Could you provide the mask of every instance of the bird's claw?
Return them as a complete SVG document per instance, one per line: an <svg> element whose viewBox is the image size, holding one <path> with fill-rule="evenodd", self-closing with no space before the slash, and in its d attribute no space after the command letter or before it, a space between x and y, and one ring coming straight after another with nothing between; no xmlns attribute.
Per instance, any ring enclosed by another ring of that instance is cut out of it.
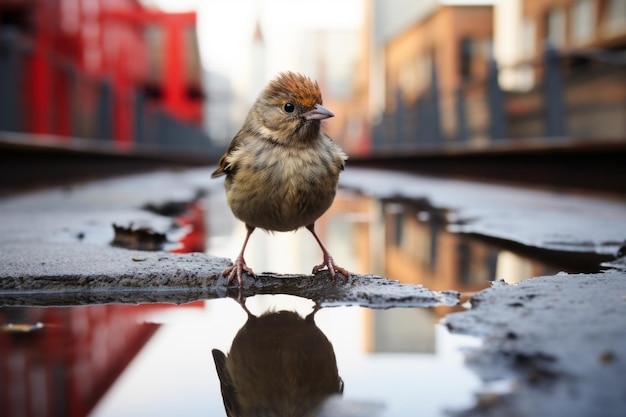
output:
<svg viewBox="0 0 626 417"><path fill-rule="evenodd" d="M345 277L349 277L350 273L345 269L335 264L333 259L330 255L324 258L323 263L314 267L311 273L315 274L322 269L327 268L333 280L336 278L336 273L340 273Z"/></svg>
<svg viewBox="0 0 626 417"><path fill-rule="evenodd" d="M232 266L224 270L222 274L224 276L228 275L227 286L229 286L236 276L238 283L239 287L243 287L243 282L242 278L244 270L250 275L254 277L255 275L252 269L248 267L243 257L238 257Z"/></svg>

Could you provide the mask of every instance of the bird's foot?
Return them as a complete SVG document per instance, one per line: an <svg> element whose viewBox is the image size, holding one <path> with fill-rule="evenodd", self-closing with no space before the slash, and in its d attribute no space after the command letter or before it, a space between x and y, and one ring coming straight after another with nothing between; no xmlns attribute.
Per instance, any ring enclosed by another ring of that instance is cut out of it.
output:
<svg viewBox="0 0 626 417"><path fill-rule="evenodd" d="M335 279L337 273L339 273L346 277L350 277L350 273L345 269L335 264L333 258L329 255L325 255L323 263L314 267L312 273L315 274L322 269L327 268L332 278Z"/></svg>
<svg viewBox="0 0 626 417"><path fill-rule="evenodd" d="M242 276L244 271L250 275L255 277L253 270L249 267L247 265L242 255L237 258L232 266L223 271L224 276L228 275L227 286L231 284L236 275L239 287L243 287L243 283Z"/></svg>

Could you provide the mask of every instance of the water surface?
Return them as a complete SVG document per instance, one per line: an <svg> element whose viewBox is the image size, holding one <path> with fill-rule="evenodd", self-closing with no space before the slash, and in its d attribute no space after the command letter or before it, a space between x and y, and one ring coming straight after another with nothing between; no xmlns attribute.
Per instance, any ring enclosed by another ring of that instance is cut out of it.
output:
<svg viewBox="0 0 626 417"><path fill-rule="evenodd" d="M121 305L116 304L64 307L0 307L0 414L4 416L207 416L226 415L212 349L229 354L235 336L250 318L238 300L227 298L180 305L162 304ZM444 411L471 407L481 386L476 376L464 366L460 348L476 345L478 340L450 334L440 322L445 315L464 306L423 309L390 307L384 310L355 307L324 308L314 313L314 323L333 349L336 367L344 385L341 403L364 410L360 415L402 416L425 415L444 415ZM559 264L543 262L495 242L450 232L447 213L416 202L378 201L344 191L327 214L317 224L317 230L338 263L352 272L382 275L408 283L422 284L433 290L458 290L468 297L500 278L512 284L522 279L567 269ZM245 258L256 272L306 273L321 260L321 252L306 229L294 233L268 234L256 230L249 243ZM208 229L207 250L209 254L235 258L245 235L243 225L233 219L221 194L204 199ZM306 317L315 310L313 302L299 297L258 295L247 299L245 305L252 316L287 310ZM259 358L250 367L269 359Z"/></svg>

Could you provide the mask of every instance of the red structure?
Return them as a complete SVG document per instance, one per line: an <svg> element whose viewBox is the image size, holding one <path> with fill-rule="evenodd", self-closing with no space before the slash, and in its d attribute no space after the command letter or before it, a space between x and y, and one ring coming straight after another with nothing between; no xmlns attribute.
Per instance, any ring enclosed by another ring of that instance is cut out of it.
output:
<svg viewBox="0 0 626 417"><path fill-rule="evenodd" d="M95 137L110 139L123 148L138 140L138 106L144 106L148 109L161 109L174 120L197 127L201 126L203 94L198 49L195 33L196 13L168 13L147 9L136 0L0 0L0 32L10 27L17 32L18 49L17 72L20 78L15 105L22 107L20 130L29 133L71 137Z"/></svg>
<svg viewBox="0 0 626 417"><path fill-rule="evenodd" d="M0 415L9 417L48 416L62 415L79 417L86 416L123 370L159 327L154 324L140 324L141 314L146 314L146 308L119 305L101 305L103 306L60 308L5 308L0 310L0 350L3 358L0 362L0 373L4 376L1 390Z"/></svg>
<svg viewBox="0 0 626 417"><path fill-rule="evenodd" d="M199 301L180 306L168 304L118 305L113 304L76 307L24 307L0 308L0 415L4 417L86 417L158 329L160 325L148 322L153 312L164 309L179 308L203 308L203 302Z"/></svg>

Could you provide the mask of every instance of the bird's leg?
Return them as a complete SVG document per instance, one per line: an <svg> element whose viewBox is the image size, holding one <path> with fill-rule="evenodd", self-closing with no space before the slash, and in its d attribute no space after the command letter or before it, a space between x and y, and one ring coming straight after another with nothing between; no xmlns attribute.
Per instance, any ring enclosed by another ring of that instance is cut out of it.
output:
<svg viewBox="0 0 626 417"><path fill-rule="evenodd" d="M255 275L251 268L248 267L244 259L244 252L250 236L256 227L246 225L247 232L241 251L238 256L235 260L232 267L230 267L223 271L224 276L228 275L227 287L231 283L236 276L238 281L238 285L241 287L243 286L242 275L244 271L253 276Z"/></svg>
<svg viewBox="0 0 626 417"><path fill-rule="evenodd" d="M323 263L314 267L312 273L315 274L320 270L326 267L329 271L332 278L334 279L337 271L346 277L349 277L349 272L343 268L335 264L333 258L325 247L320 239L316 233L314 229L314 223L305 227L313 234L323 253Z"/></svg>
<svg viewBox="0 0 626 417"><path fill-rule="evenodd" d="M243 294L243 289L242 287L238 287L237 291L237 295L233 295L235 294L229 292L228 296L234 300L241 306L248 316L248 318L255 317L249 310L246 305L246 298Z"/></svg>

